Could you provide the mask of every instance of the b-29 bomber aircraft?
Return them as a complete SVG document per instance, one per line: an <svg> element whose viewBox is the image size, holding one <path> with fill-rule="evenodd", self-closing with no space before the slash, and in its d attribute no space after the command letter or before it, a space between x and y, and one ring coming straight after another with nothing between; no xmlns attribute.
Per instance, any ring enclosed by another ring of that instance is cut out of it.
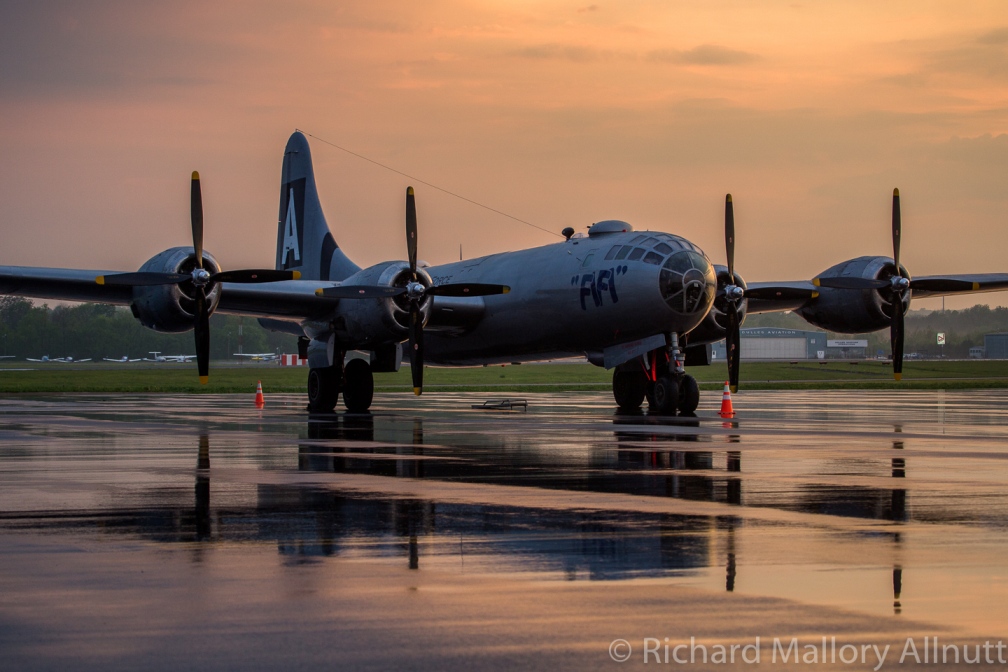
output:
<svg viewBox="0 0 1008 672"><path fill-rule="evenodd" d="M0 294L128 305L141 324L160 332L194 331L200 381L207 382L209 363L209 315L216 311L254 316L267 328L298 335L300 355L308 359L308 410L331 413L341 393L348 411L363 412L373 403L373 373L396 371L408 358L416 395L422 392L424 364L467 366L585 356L594 364L613 370L613 395L620 409L638 409L646 398L651 414L693 414L699 402L698 382L684 370L687 365L711 363L710 344L726 339L730 386L736 391L739 379L740 327L748 313L792 310L817 327L843 333L864 333L890 327L894 376L900 380L903 351L903 319L912 298L1008 289L1008 273L911 277L899 259L901 227L898 190L893 193L893 257L867 256L840 262L810 281L748 283L734 270L734 213L730 194L725 203L726 265L714 264L700 248L683 237L662 232L640 231L620 220L598 221L584 235L565 228L563 242L435 266L417 263L418 228L413 188L406 195L407 258L360 268L339 247L325 219L319 199L308 142L302 132L292 134L283 156L275 265L273 269L226 271L203 246L202 195L198 173L192 175L191 220L194 245L161 251L134 272L0 266ZM351 350L368 352L368 359L346 357Z"/></svg>

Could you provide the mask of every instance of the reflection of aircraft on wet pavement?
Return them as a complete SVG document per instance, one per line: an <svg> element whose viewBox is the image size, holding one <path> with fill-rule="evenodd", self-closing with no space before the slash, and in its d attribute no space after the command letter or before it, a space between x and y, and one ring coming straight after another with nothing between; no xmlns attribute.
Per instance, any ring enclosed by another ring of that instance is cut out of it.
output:
<svg viewBox="0 0 1008 672"><path fill-rule="evenodd" d="M730 384L736 388L739 375L739 329L747 313L793 310L813 325L838 333L865 333L889 327L896 379L902 372L903 318L912 298L1008 289L1008 273L912 277L900 263L901 228L898 192L893 195L893 257L869 256L843 261L812 280L747 284L734 269L735 231L732 198L727 196L725 211L726 266L715 266L700 248L682 237L660 232L638 231L618 219L595 222L584 235L565 228L563 242L436 266L417 265L418 229L413 188L406 190L407 259L360 268L338 246L321 210L307 138L298 131L290 137L283 158L275 270L222 271L216 259L203 249L203 214L199 175L193 174L191 204L193 246L172 248L154 256L135 273L0 266L0 293L49 298L128 304L143 325L165 333L194 329L200 379L206 383L209 363L209 316L213 311L258 316L265 327L298 335L301 355L309 360L308 407L316 412L332 411L341 393L348 410L368 410L373 398L373 373L395 371L404 359L410 360L416 394L422 390L423 363L461 366L586 356L593 363L613 370L613 394L622 409L639 408L646 397L652 414L693 413L700 399L696 380L685 373L685 364L710 364L710 343L727 339ZM353 349L370 353L369 360L345 357Z"/></svg>
<svg viewBox="0 0 1008 672"><path fill-rule="evenodd" d="M735 591L749 576L745 569L760 561L751 546L755 537L739 542L749 525L747 514L734 506L717 515L680 514L605 509L606 493L789 509L788 501L802 499L802 484L782 488L772 481L773 499L761 488L759 473L743 474L735 435L694 436L688 431L673 435L616 423L617 444L604 437L600 445L572 458L521 436L487 436L483 445L474 445L454 428L430 427L420 418L350 413L320 421L316 415L301 432L297 452L298 471L386 478L362 489L343 489L326 477L270 478L251 484L224 471L215 489L211 464L230 466L235 456L214 458L212 431L191 436L195 458L185 464L196 469L153 497L121 498L100 507L100 530L106 534L136 535L161 543L189 543L195 557L200 557L209 541L263 541L276 544L278 554L295 562L340 555L394 558L413 569L455 563L480 571L557 572L569 578L615 580L640 577L722 575L726 591ZM590 509L510 501L509 495L493 492L498 487L530 486L528 491L598 493L598 506ZM823 490L804 512L884 517L875 506L852 510L840 488ZM894 609L901 609L904 568L900 532L892 535ZM437 493L455 484L486 498L471 501ZM45 525L80 526L80 517L46 519ZM892 478L902 478L907 463L894 461ZM407 490L398 494L390 479L402 479ZM729 483L754 484L748 492L730 488ZM821 506L830 497L839 504Z"/></svg>
<svg viewBox="0 0 1008 672"><path fill-rule="evenodd" d="M44 355L40 358L26 358L26 361L42 363L77 363L90 362L92 358L76 359L69 356L67 357L51 358L47 355Z"/></svg>

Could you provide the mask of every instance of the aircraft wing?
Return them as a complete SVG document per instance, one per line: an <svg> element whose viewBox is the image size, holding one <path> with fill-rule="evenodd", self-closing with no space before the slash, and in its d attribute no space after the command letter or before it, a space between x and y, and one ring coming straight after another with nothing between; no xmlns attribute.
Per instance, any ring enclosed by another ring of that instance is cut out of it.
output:
<svg viewBox="0 0 1008 672"><path fill-rule="evenodd" d="M439 295L434 297L428 323L425 328L426 331L434 332L457 333L463 332L473 328L482 320L485 312L485 303L483 297L452 297Z"/></svg>
<svg viewBox="0 0 1008 672"><path fill-rule="evenodd" d="M756 282L748 283L745 292L747 303L747 314L795 310L799 308L812 298L818 297L819 289L810 281L788 281L786 282Z"/></svg>
<svg viewBox="0 0 1008 672"><path fill-rule="evenodd" d="M0 294L15 295L35 298L129 305L134 299L133 287L128 285L97 284L95 278L101 275L112 275L123 271L7 266L0 266ZM320 285L319 281L292 280L263 284L222 283L221 300L217 310L228 313L308 319L326 316L338 303L338 299L316 296L315 291Z"/></svg>
<svg viewBox="0 0 1008 672"><path fill-rule="evenodd" d="M975 274L927 276L912 277L911 284L913 298L923 298L974 293L997 291L1008 289L1008 274L991 273L989 274Z"/></svg>
<svg viewBox="0 0 1008 672"><path fill-rule="evenodd" d="M281 317L307 319L322 318L331 313L339 303L339 299L316 296L315 290L328 283L317 280L287 280L261 284L248 284L222 283L221 299L217 309L220 312L269 317Z"/></svg>
<svg viewBox="0 0 1008 672"><path fill-rule="evenodd" d="M16 295L37 298L119 304L129 304L133 298L132 288L127 286L99 285L95 282L95 278L100 275L118 273L114 271L6 266L0 266L0 294Z"/></svg>

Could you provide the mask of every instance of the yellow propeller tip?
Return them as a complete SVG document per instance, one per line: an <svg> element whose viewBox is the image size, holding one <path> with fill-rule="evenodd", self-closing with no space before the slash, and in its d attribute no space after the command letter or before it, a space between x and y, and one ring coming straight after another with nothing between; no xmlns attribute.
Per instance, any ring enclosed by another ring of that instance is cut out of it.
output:
<svg viewBox="0 0 1008 672"><path fill-rule="evenodd" d="M728 194L726 194L726 202L732 202L732 197L730 193Z"/></svg>
<svg viewBox="0 0 1008 672"><path fill-rule="evenodd" d="M198 171L193 171L192 174L192 180L198 180L200 179Z"/></svg>
<svg viewBox="0 0 1008 672"><path fill-rule="evenodd" d="M297 280L301 278L301 273L298 271L293 271L292 274L294 280Z"/></svg>
<svg viewBox="0 0 1008 672"><path fill-rule="evenodd" d="M894 379L897 381L901 381L902 375L901 373L894 373Z"/></svg>
<svg viewBox="0 0 1008 672"><path fill-rule="evenodd" d="M738 387L736 386L730 386L729 388L731 393L733 394L737 393L738 389Z"/></svg>
<svg viewBox="0 0 1008 672"><path fill-rule="evenodd" d="M974 282L972 286L972 290L975 291L979 291L980 287L980 283L976 282Z"/></svg>
<svg viewBox="0 0 1008 672"><path fill-rule="evenodd" d="M422 391L422 388L418 387L414 387L413 389L414 393L416 396L420 396Z"/></svg>
<svg viewBox="0 0 1008 672"><path fill-rule="evenodd" d="M819 287L821 286L820 279L820 278L816 277L818 278L814 278L812 282L814 286Z"/></svg>
<svg viewBox="0 0 1008 672"><path fill-rule="evenodd" d="M100 285L104 285L105 283L105 277L103 276L97 276L95 280L96 284Z"/></svg>
<svg viewBox="0 0 1008 672"><path fill-rule="evenodd" d="M407 189L407 195L410 196L414 196L414 191L413 187L409 186Z"/></svg>
<svg viewBox="0 0 1008 672"><path fill-rule="evenodd" d="M819 292L812 292L811 298L814 299L819 297Z"/></svg>
<svg viewBox="0 0 1008 672"><path fill-rule="evenodd" d="M502 293L504 294L508 294L511 290L512 289L508 286L504 286L503 289Z"/></svg>
<svg viewBox="0 0 1008 672"><path fill-rule="evenodd" d="M201 385L207 385L208 383L208 376L199 376L199 380Z"/></svg>
<svg viewBox="0 0 1008 672"><path fill-rule="evenodd" d="M315 290L315 295L320 297L323 296L324 292L325 291L321 288Z"/></svg>
<svg viewBox="0 0 1008 672"><path fill-rule="evenodd" d="M893 192L893 196L899 197L899 192L898 188L894 188Z"/></svg>

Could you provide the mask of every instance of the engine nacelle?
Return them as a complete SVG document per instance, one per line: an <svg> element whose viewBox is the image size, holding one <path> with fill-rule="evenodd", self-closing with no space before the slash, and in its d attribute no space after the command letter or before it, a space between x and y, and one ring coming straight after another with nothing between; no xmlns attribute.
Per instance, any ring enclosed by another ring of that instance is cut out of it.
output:
<svg viewBox="0 0 1008 672"><path fill-rule="evenodd" d="M688 334L688 343L692 345L706 343L715 343L725 338L728 325L726 299L723 292L724 288L731 284L727 266L713 265L717 281L717 291L712 307L699 326ZM738 305L739 321L741 325L744 321L747 309L747 302L744 298ZM747 286L743 278L736 271L733 284L745 289Z"/></svg>
<svg viewBox="0 0 1008 672"><path fill-rule="evenodd" d="M370 299L345 299L340 301L335 322L335 331L339 341L354 348L367 348L374 345L405 340L409 333L409 299L404 295L392 298ZM344 280L342 284L399 287L405 287L412 280L408 263L404 261L386 262L364 269ZM430 314L433 297L427 295L420 304L421 323L425 326ZM418 283L428 288L432 286L432 280L425 270L417 268Z"/></svg>
<svg viewBox="0 0 1008 672"><path fill-rule="evenodd" d="M866 333L890 327L893 306L889 289L874 290L840 289L822 287L818 297L796 311L803 318L810 323L825 330L842 333ZM866 256L842 262L821 273L819 278L856 277L887 281L896 274L896 267L892 259L884 257ZM904 296L901 308L904 313L909 309L911 293L908 289ZM902 266L903 277L911 277Z"/></svg>
<svg viewBox="0 0 1008 672"><path fill-rule="evenodd" d="M190 281L177 284L133 287L132 313L144 326L160 332L177 333L194 329L195 288ZM179 247L166 250L154 256L140 267L140 272L189 273L196 267L196 257L192 247ZM215 310L220 298L220 285L215 283L207 287L207 303L211 313ZM210 273L219 272L220 267L214 256L203 250L203 267Z"/></svg>

